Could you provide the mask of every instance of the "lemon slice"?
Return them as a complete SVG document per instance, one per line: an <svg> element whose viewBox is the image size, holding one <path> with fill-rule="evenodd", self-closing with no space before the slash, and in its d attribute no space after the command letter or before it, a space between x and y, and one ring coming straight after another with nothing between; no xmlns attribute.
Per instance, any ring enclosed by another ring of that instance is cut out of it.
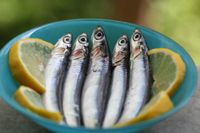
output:
<svg viewBox="0 0 200 133"><path fill-rule="evenodd" d="M35 113L36 113L41 116L46 118L57 122L61 122L62 121L62 117L60 113L61 112L53 112L46 110L42 100L42 97L37 92L30 88L25 86L20 86L16 92L15 95L16 102L17 101L23 106L29 110Z"/></svg>
<svg viewBox="0 0 200 133"><path fill-rule="evenodd" d="M157 95L152 98L148 104L146 104L139 115L131 120L126 122L116 124L115 126L114 124L114 128L117 128L131 125L142 121L149 120L149 119L157 117L167 112L173 108L174 106L170 98L166 92L163 91L161 92Z"/></svg>
<svg viewBox="0 0 200 133"><path fill-rule="evenodd" d="M45 92L44 81L44 70L48 60L50 56L50 54L54 46L53 45L49 43L39 39L35 39L27 38L28 39L23 39L14 44L10 50L9 57L9 62L11 70L12 73L14 77L20 84L28 86L32 88L36 91L41 94Z"/></svg>
<svg viewBox="0 0 200 133"><path fill-rule="evenodd" d="M176 90L177 90L184 78L185 74L185 64L180 55L168 49L164 48L157 48L149 51L150 62L150 66L151 68L154 81L152 87L152 91L154 95L158 94L161 91L166 91L170 97L171 96L172 96Z"/></svg>

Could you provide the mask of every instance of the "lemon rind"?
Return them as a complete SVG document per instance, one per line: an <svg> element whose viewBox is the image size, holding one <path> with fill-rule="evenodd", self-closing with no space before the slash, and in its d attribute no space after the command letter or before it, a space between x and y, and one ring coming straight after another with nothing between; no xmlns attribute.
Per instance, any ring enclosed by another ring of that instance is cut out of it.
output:
<svg viewBox="0 0 200 133"><path fill-rule="evenodd" d="M11 70L12 73L14 77L20 84L31 87L32 88L39 93L42 94L45 92L45 88L44 85L41 84L28 70L21 59L21 55L20 48L23 43L30 42L38 42L51 48L55 47L51 44L47 42L40 39L32 38L25 38L27 39L23 39L15 43L10 50L9 57L9 62Z"/></svg>
<svg viewBox="0 0 200 133"><path fill-rule="evenodd" d="M169 49L165 48L156 48L151 50L150 50L148 54L150 55L155 53L162 52L163 52L171 56L174 61L175 64L176 62L177 72L176 70L176 75L175 79L167 89L165 89L169 96L172 96L177 90L181 84L184 79L186 70L186 68L185 64L180 55L176 53Z"/></svg>
<svg viewBox="0 0 200 133"><path fill-rule="evenodd" d="M142 110L140 114L136 117L131 120L130 120L126 122L118 123L112 127L117 128L118 128L127 126L135 124L139 122L148 120L154 118L158 117L171 110L174 106L174 105L167 93L164 91L161 92L157 95L154 97L159 97L161 98L157 98L159 99L155 101L153 105L151 105L151 106L147 104L146 106L148 106L146 110Z"/></svg>
<svg viewBox="0 0 200 133"><path fill-rule="evenodd" d="M60 112L52 112L40 107L38 107L31 102L24 94L24 91L27 89L31 89L29 90L33 91L35 90L30 90L32 89L25 86L20 86L16 92L15 94L15 98L18 102L19 103L24 107L33 112L39 115L48 119L50 119L57 122L61 122L62 120L62 114L61 116Z"/></svg>

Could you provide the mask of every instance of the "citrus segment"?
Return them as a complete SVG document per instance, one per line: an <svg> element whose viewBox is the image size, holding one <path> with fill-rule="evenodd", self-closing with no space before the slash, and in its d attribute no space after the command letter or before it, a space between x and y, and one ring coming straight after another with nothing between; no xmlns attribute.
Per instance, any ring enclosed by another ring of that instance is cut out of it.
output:
<svg viewBox="0 0 200 133"><path fill-rule="evenodd" d="M53 112L46 110L42 100L42 97L37 92L30 88L25 86L20 86L16 92L15 95L16 102L17 100L22 106L35 113L39 115L48 119L49 119L53 120L57 122L61 122L62 121L62 117L60 113L58 112Z"/></svg>
<svg viewBox="0 0 200 133"><path fill-rule="evenodd" d="M152 71L152 75L154 80L152 87L152 91L154 95L158 94L161 91L165 91L170 95L168 96L172 96L176 90L177 90L184 78L185 72L185 65L180 55L168 49L164 48L157 48L149 51L150 62L150 66Z"/></svg>
<svg viewBox="0 0 200 133"><path fill-rule="evenodd" d="M152 98L148 104L146 104L138 116L129 121L121 123L116 124L114 127L117 128L131 125L142 121L149 120L149 119L157 117L169 111L174 107L173 103L170 98L166 92L163 91L161 92L157 95Z"/></svg>
<svg viewBox="0 0 200 133"><path fill-rule="evenodd" d="M53 45L49 43L39 39L35 39L27 38L28 39L23 39L14 44L10 50L9 57L9 62L12 73L14 77L20 84L28 86L32 88L36 91L41 94L45 92L44 81L44 75L45 67L50 56L50 54L54 46Z"/></svg>

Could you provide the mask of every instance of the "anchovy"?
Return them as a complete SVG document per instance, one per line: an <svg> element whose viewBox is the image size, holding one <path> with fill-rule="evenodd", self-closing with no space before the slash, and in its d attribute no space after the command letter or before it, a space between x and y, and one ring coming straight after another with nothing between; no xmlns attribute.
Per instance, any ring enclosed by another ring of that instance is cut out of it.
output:
<svg viewBox="0 0 200 133"><path fill-rule="evenodd" d="M111 72L111 62L108 44L107 43L105 35L102 28L101 27L97 27L93 32L92 37L92 44L93 42L92 50L90 56L90 61L87 76L84 84L82 96L82 108L83 122L85 126L85 127L94 128L100 128L102 124L105 108L108 91L109 87Z"/></svg>
<svg viewBox="0 0 200 133"><path fill-rule="evenodd" d="M130 65L129 84L128 92L127 94L124 106L124 109L120 119L119 122L124 122L129 120L132 119L137 116L140 111L147 101L149 97L149 84L150 78L149 71L149 67L148 54L147 56L148 49L146 43L142 34L138 29L136 29L133 34L131 38L130 45L131 48L130 49L131 54L130 57Z"/></svg>
<svg viewBox="0 0 200 133"><path fill-rule="evenodd" d="M58 99L61 99L59 98L58 98L57 94L60 88L59 88L61 83L60 83L63 77L63 74L67 64L67 59L68 59L70 54L71 48L72 35L69 33L60 39L59 39L54 48L51 54L51 57L48 62L46 67L45 74L45 85L46 91L43 96L43 100L46 108L47 109L51 111L59 111L61 112L59 105Z"/></svg>
<svg viewBox="0 0 200 133"><path fill-rule="evenodd" d="M109 99L103 124L103 127L106 128L113 126L118 120L122 112L123 104L124 106L125 95L127 90L128 84L128 59L129 55L128 38L126 35L123 35L123 36L119 38L115 46L114 52L112 60L112 65L113 69L111 86L110 95Z"/></svg>
<svg viewBox="0 0 200 133"><path fill-rule="evenodd" d="M63 111L66 122L69 126L71 126L76 127L81 125L80 106L81 96L81 92L83 85L87 69L88 59L88 43L87 36L84 32L83 34L79 35L76 40L70 58L67 75L65 80L64 85L63 92L64 90L63 101Z"/></svg>

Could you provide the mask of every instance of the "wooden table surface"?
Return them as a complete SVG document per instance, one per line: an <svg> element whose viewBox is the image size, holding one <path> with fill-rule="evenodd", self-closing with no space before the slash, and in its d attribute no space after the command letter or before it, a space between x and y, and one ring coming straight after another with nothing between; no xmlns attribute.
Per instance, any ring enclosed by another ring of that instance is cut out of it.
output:
<svg viewBox="0 0 200 133"><path fill-rule="evenodd" d="M145 131L142 133L200 133L200 83L198 83L198 88L195 94L188 105L183 109L170 118L164 121ZM0 133L49 133L51 132L47 130L31 121L20 114L10 107L0 99ZM200 75L200 70L199 68L198 75Z"/></svg>

